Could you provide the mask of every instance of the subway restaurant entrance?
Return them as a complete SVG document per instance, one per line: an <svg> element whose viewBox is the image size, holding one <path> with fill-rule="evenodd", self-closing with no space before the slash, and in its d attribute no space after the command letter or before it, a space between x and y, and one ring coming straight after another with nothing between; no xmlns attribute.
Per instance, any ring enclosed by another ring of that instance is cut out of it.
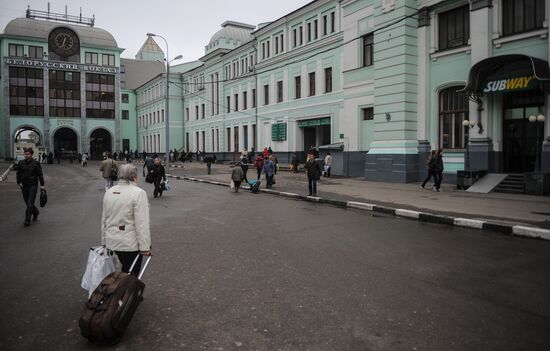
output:
<svg viewBox="0 0 550 351"><path fill-rule="evenodd" d="M543 131L543 122L536 121L530 122L528 117L543 114L544 102L544 93L538 89L528 91L504 94L503 105L503 172L512 173L516 173L533 172L535 169L536 155L540 152L544 134Z"/></svg>

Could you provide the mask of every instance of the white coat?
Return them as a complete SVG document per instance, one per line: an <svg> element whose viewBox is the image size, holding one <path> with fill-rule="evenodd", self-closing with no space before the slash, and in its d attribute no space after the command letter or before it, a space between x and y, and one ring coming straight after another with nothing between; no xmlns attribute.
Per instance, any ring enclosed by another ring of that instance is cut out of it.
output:
<svg viewBox="0 0 550 351"><path fill-rule="evenodd" d="M132 182L121 180L117 185L112 187L106 191L103 200L103 208L101 225L102 237L101 244L112 250L121 251L150 251L151 243L150 233L149 204L147 196L145 191Z"/></svg>

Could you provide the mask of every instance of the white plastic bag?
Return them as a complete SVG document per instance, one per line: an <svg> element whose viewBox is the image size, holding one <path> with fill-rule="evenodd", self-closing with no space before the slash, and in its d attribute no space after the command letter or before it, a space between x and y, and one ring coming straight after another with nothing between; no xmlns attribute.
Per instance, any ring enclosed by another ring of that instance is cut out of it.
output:
<svg viewBox="0 0 550 351"><path fill-rule="evenodd" d="M87 266L81 282L81 287L89 292L89 297L106 276L120 268L120 263L117 256L113 251L109 250L102 246L97 247L92 247L89 252Z"/></svg>
<svg viewBox="0 0 550 351"><path fill-rule="evenodd" d="M171 191L171 186L168 180L167 179L164 183L164 190L167 191Z"/></svg>
<svg viewBox="0 0 550 351"><path fill-rule="evenodd" d="M230 189L234 189L235 188L235 184L233 180L230 182Z"/></svg>

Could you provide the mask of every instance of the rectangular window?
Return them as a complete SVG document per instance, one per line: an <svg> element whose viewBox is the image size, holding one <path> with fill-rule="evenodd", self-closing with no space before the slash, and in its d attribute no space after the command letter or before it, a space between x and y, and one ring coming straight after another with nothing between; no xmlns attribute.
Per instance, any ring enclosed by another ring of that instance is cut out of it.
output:
<svg viewBox="0 0 550 351"><path fill-rule="evenodd" d="M121 74L125 73L125 65L120 65L120 72Z"/></svg>
<svg viewBox="0 0 550 351"><path fill-rule="evenodd" d="M247 93L245 90L243 93L243 109L246 110L248 108L247 103Z"/></svg>
<svg viewBox="0 0 550 351"><path fill-rule="evenodd" d="M328 34L328 17L327 15L323 15L323 30L322 35L325 36Z"/></svg>
<svg viewBox="0 0 550 351"><path fill-rule="evenodd" d="M195 105L195 120L198 120L200 118L199 113L199 106L197 105Z"/></svg>
<svg viewBox="0 0 550 351"><path fill-rule="evenodd" d="M373 35L372 33L362 37L362 66L365 67L373 65Z"/></svg>
<svg viewBox="0 0 550 351"><path fill-rule="evenodd" d="M269 103L269 85L264 85L264 105L268 105Z"/></svg>
<svg viewBox="0 0 550 351"><path fill-rule="evenodd" d="M43 69L16 67L11 66L9 69L9 115L34 116L44 116L44 101L43 78Z"/></svg>
<svg viewBox="0 0 550 351"><path fill-rule="evenodd" d="M229 127L227 128L226 129L226 151L230 152L231 150L231 142L230 144L231 138L231 128Z"/></svg>
<svg viewBox="0 0 550 351"><path fill-rule="evenodd" d="M115 119L115 91L114 86L115 80L115 76L113 75L86 73L86 116L89 118L100 118ZM92 99L88 99L91 94Z"/></svg>
<svg viewBox="0 0 550 351"><path fill-rule="evenodd" d="M201 118L204 119L205 117L205 104L201 104Z"/></svg>
<svg viewBox="0 0 550 351"><path fill-rule="evenodd" d="M315 89L315 81L316 77L315 72L312 72L308 74L309 80L309 96L313 96L316 94Z"/></svg>
<svg viewBox="0 0 550 351"><path fill-rule="evenodd" d="M98 63L98 53L89 52L85 52L85 63L88 64L93 64L97 65Z"/></svg>
<svg viewBox="0 0 550 351"><path fill-rule="evenodd" d="M332 69L331 67L329 68L325 68L325 93L329 93L332 92Z"/></svg>
<svg viewBox="0 0 550 351"><path fill-rule="evenodd" d="M271 52L270 49L270 41L267 41L266 52L267 50L267 57L270 57Z"/></svg>
<svg viewBox="0 0 550 351"><path fill-rule="evenodd" d="M277 84L277 101L278 103L283 102L283 81L278 81Z"/></svg>
<svg viewBox="0 0 550 351"><path fill-rule="evenodd" d="M311 22L307 23L307 42L310 42L312 39Z"/></svg>
<svg viewBox="0 0 550 351"><path fill-rule="evenodd" d="M129 94L124 93L122 94L121 95L121 99L122 103L129 103Z"/></svg>
<svg viewBox="0 0 550 351"><path fill-rule="evenodd" d="M231 106L230 101L231 103L230 96L227 96L226 99L226 112L229 113L231 112Z"/></svg>
<svg viewBox="0 0 550 351"><path fill-rule="evenodd" d="M240 127L236 126L234 128L234 151L236 152L240 149L239 144L239 128Z"/></svg>
<svg viewBox="0 0 550 351"><path fill-rule="evenodd" d="M294 78L295 86L295 99L300 99L301 97L301 76L297 76Z"/></svg>
<svg viewBox="0 0 550 351"><path fill-rule="evenodd" d="M81 108L80 72L73 72L54 70L49 70L49 91L50 117L81 117ZM86 83L86 104L87 108L93 108L94 102L99 110L102 102L101 95L101 86L98 84L92 84ZM105 101L109 100L112 96L113 104L111 107L107 101L107 106L102 106L108 109L112 107L112 113L109 117L115 119L114 102L114 94L105 96Z"/></svg>
<svg viewBox="0 0 550 351"><path fill-rule="evenodd" d="M163 122L165 122L165 118L164 109L162 109L161 112L161 122L165 123Z"/></svg>
<svg viewBox="0 0 550 351"><path fill-rule="evenodd" d="M256 149L256 126L254 123L252 126L252 148Z"/></svg>
<svg viewBox="0 0 550 351"><path fill-rule="evenodd" d="M364 121L369 120L373 120L374 118L374 109L373 107L370 107L366 108L362 108L361 110L362 118Z"/></svg>
<svg viewBox="0 0 550 351"><path fill-rule="evenodd" d="M284 52L284 36L282 33L280 36L280 52Z"/></svg>
<svg viewBox="0 0 550 351"><path fill-rule="evenodd" d="M248 127L249 126L245 125L243 127L243 148L244 150L248 150Z"/></svg>
<svg viewBox="0 0 550 351"><path fill-rule="evenodd" d="M302 45L303 43L303 26L299 26L299 45Z"/></svg>
<svg viewBox="0 0 550 351"><path fill-rule="evenodd" d="M24 46L19 44L9 44L9 56L12 57L24 57Z"/></svg>
<svg viewBox="0 0 550 351"><path fill-rule="evenodd" d="M279 38L277 35L275 38L275 54L278 54L279 52Z"/></svg>
<svg viewBox="0 0 550 351"><path fill-rule="evenodd" d="M109 54L103 54L102 57L102 65L109 66L115 66L115 55Z"/></svg>
<svg viewBox="0 0 550 351"><path fill-rule="evenodd" d="M122 112L122 119L125 120L129 120L129 110L124 110L120 111Z"/></svg>
<svg viewBox="0 0 550 351"><path fill-rule="evenodd" d="M186 120L189 121L190 119L190 111L188 107L186 109Z"/></svg>
<svg viewBox="0 0 550 351"><path fill-rule="evenodd" d="M443 50L460 47L467 45L470 35L469 12L469 4L446 12L440 13L438 17L439 23L439 50Z"/></svg>
<svg viewBox="0 0 550 351"><path fill-rule="evenodd" d="M469 106L469 101L465 92L461 90L465 87L461 86L456 86L442 90L439 94L439 146L445 149L460 149L464 148L465 143L464 128L462 124L464 120L468 120Z"/></svg>
<svg viewBox="0 0 550 351"><path fill-rule="evenodd" d="M238 94L234 94L234 111L238 111L239 109L238 98Z"/></svg>
<svg viewBox="0 0 550 351"><path fill-rule="evenodd" d="M42 59L43 57L43 49L42 47L34 46L29 46L29 58Z"/></svg>
<svg viewBox="0 0 550 351"><path fill-rule="evenodd" d="M336 25L335 27L336 23L335 18L335 13L334 11L330 13L331 19L331 33L334 33L335 31Z"/></svg>
<svg viewBox="0 0 550 351"><path fill-rule="evenodd" d="M503 35L511 35L543 28L546 10L544 0L504 0L500 3L502 4L503 24Z"/></svg>
<svg viewBox="0 0 550 351"><path fill-rule="evenodd" d="M318 39L318 21L316 18L313 23L315 24L313 24L314 32L314 40Z"/></svg>
<svg viewBox="0 0 550 351"><path fill-rule="evenodd" d="M257 98L256 89L252 89L252 108L256 108L257 104Z"/></svg>
<svg viewBox="0 0 550 351"><path fill-rule="evenodd" d="M295 47L297 46L297 29L295 29L297 28L293 29L293 43L292 41L293 47Z"/></svg>

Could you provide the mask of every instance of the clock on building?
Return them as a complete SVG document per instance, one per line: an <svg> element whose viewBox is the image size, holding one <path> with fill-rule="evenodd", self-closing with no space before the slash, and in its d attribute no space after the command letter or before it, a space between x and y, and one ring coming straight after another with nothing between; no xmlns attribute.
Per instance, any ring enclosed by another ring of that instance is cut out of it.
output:
<svg viewBox="0 0 550 351"><path fill-rule="evenodd" d="M71 56L79 52L79 41L78 37L75 32L67 28L60 27L55 29L50 33L49 38L49 49L58 55L64 57Z"/></svg>

